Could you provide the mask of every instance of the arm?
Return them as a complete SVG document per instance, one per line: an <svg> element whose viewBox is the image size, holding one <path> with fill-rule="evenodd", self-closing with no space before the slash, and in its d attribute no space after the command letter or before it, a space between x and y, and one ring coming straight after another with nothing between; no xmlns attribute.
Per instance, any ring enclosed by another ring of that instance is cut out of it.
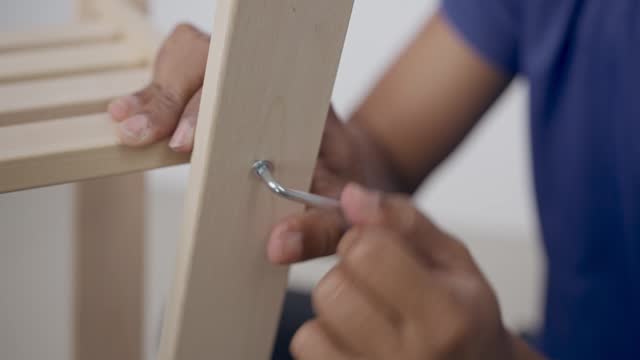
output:
<svg viewBox="0 0 640 360"><path fill-rule="evenodd" d="M482 59L460 38L441 15L436 15L424 28L415 40L381 80L353 117L352 123L361 128L384 149L393 168L398 172L404 183L403 191L412 192L434 168L450 154L509 83L512 78L501 73Z"/></svg>

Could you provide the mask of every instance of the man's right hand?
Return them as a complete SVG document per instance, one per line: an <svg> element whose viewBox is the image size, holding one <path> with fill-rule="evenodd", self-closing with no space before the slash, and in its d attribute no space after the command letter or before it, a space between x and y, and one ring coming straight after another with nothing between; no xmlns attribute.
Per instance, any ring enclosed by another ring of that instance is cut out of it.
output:
<svg viewBox="0 0 640 360"><path fill-rule="evenodd" d="M126 145L140 147L170 138L169 146L176 152L188 152L192 150L209 47L210 37L192 26L183 24L176 27L164 43L157 56L151 83L140 91L113 101L109 106L109 111L116 125L121 142ZM389 176L392 172L388 167L383 153L356 124L344 124L330 108L327 119L318 160L312 183L312 192L329 197L339 198L343 188L348 182L356 182L371 188L382 190L398 190ZM267 249L269 259L274 263L287 264L334 253L338 242L346 227L342 214L337 211L310 209L284 220L274 227Z"/></svg>
<svg viewBox="0 0 640 360"><path fill-rule="evenodd" d="M315 171L313 175L311 192L317 194L334 198L340 198L343 189L347 183L355 182L370 188L387 191L398 191L401 183L393 177L394 173L383 150L368 136L364 130L353 123L345 123L338 119L332 108L328 115ZM334 254L339 241L347 227L347 223L341 211L310 208L303 213L294 215L282 221L274 227L269 240L267 252L270 261L279 264L288 264Z"/></svg>

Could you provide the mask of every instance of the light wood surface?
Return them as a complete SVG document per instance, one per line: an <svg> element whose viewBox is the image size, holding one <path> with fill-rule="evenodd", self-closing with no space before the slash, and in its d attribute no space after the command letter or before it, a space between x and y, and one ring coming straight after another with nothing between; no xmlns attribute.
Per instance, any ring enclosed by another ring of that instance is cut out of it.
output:
<svg viewBox="0 0 640 360"><path fill-rule="evenodd" d="M268 159L276 163L276 178L293 188L308 189L310 182L352 4L352 0L272 0L267 3L253 0L219 0L201 106L187 199L184 231L179 247L173 293L166 315L160 354L162 360L197 360L204 359L265 360L269 358L286 283L287 268L268 265L265 254L265 242L271 226L285 215L302 210L300 206L275 197L251 173L252 162L259 159Z"/></svg>
<svg viewBox="0 0 640 360"><path fill-rule="evenodd" d="M105 112L109 101L118 96L136 91L142 88L150 80L150 70L145 68L136 68L92 74L71 76L66 77L5 84L0 84L0 127L19 123L39 121L85 114Z"/></svg>
<svg viewBox="0 0 640 360"><path fill-rule="evenodd" d="M172 152L165 142L142 149L132 149L119 145L112 123L107 114L98 114L65 119L5 127L0 128L0 193L43 186L113 175L173 165L187 162L189 157Z"/></svg>
<svg viewBox="0 0 640 360"><path fill-rule="evenodd" d="M144 263L145 243L144 174L137 173L129 175L82 182L75 186L76 205L75 228L76 259L75 274L76 295L74 341L74 360L141 360L144 355ZM168 151L165 143L140 151L125 149L114 144L115 138L106 115L99 115L94 118L84 119L96 122L87 132L97 134L91 146L101 142L108 145L89 151L82 151L80 157L98 155L92 162L73 164L74 168L87 171L94 162L103 170L111 171L126 164L151 165L156 168L160 161L168 164L187 160ZM68 100L74 110L78 110L84 100L86 105L103 96L111 97L116 91L122 91L121 95L131 92L127 86L135 86L145 75L130 74L131 78L110 78L109 86L95 78L95 86L89 86L91 97L71 94L78 84L72 84L66 91L77 100L74 106L72 98L57 98L58 105ZM102 19L116 26L126 34L123 39L125 48L121 55L135 58L135 62L150 64L154 54L150 49L156 46L150 42L136 44L121 23L106 19ZM77 0L80 17L100 17L89 7L98 1L119 2L123 0ZM151 38L151 28L148 19L140 18L148 30ZM143 35L137 34L135 38L144 41ZM112 86L109 90L95 88ZM136 0L138 4L147 3L143 0ZM71 129L59 129L64 133ZM126 71L119 74L125 76Z"/></svg>
<svg viewBox="0 0 640 360"><path fill-rule="evenodd" d="M116 26L102 22L91 22L87 21L85 22L53 26L31 29L27 31L13 32L0 32L0 54L8 51L12 51L46 47L63 46L82 44L92 42L101 42L112 41L122 35Z"/></svg>
<svg viewBox="0 0 640 360"><path fill-rule="evenodd" d="M6 53L0 56L0 83L12 81L27 80L50 76L60 76L130 67L145 65L149 58L148 54L135 49L128 43L123 41L110 43L86 44L74 46Z"/></svg>
<svg viewBox="0 0 640 360"><path fill-rule="evenodd" d="M75 250L74 331L75 335L74 350L74 360L143 360L144 254L144 177L140 174L124 176L87 181L75 189Z"/></svg>

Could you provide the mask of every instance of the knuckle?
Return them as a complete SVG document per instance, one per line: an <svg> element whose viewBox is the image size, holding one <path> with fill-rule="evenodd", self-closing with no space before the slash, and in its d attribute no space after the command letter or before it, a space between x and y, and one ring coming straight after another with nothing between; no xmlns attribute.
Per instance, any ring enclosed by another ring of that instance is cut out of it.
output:
<svg viewBox="0 0 640 360"><path fill-rule="evenodd" d="M371 263L377 263L380 258L386 253L386 246L387 242L376 240L377 236L367 236L367 230L361 230L361 234L358 234L361 239L355 242L345 256L344 260L350 267L357 268L367 267Z"/></svg>
<svg viewBox="0 0 640 360"><path fill-rule="evenodd" d="M159 111L174 110L178 110L183 102L182 100L182 96L177 92L162 85L154 81L149 87L149 91L151 95L150 103L155 102L160 107Z"/></svg>
<svg viewBox="0 0 640 360"><path fill-rule="evenodd" d="M332 307L332 303L339 303L341 295L346 285L346 277L340 267L336 267L329 272L318 284L312 292L312 303L314 308L318 314L322 314Z"/></svg>
<svg viewBox="0 0 640 360"><path fill-rule="evenodd" d="M347 255L355 244L360 241L363 230L361 227L353 227L353 228L346 230L344 234L340 240L338 244L337 251L338 255L342 257L344 262L348 262Z"/></svg>

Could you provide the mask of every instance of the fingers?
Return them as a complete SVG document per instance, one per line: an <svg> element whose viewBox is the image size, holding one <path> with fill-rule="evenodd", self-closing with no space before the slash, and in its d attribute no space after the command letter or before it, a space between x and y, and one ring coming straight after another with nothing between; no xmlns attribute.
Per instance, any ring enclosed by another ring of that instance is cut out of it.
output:
<svg viewBox="0 0 640 360"><path fill-rule="evenodd" d="M462 266L467 267L474 267L473 262L465 246L457 240L440 230L419 211L408 197L397 195L387 195L376 192L371 192L356 184L348 184L342 194L341 201L346 220L355 225L379 225L394 231L401 235L431 266L450 267Z"/></svg>
<svg viewBox="0 0 640 360"><path fill-rule="evenodd" d="M354 357L350 356L335 343L323 328L317 320L313 320L304 324L296 333L292 340L290 350L296 360L301 360L355 360Z"/></svg>
<svg viewBox="0 0 640 360"><path fill-rule="evenodd" d="M423 289L431 284L431 277L428 270L412 252L404 240L396 232L377 226L360 226L352 229L344 236L339 246L338 251L343 266L356 283L360 284L370 291L373 297L379 301L384 307L393 310L392 316L398 322L423 308L428 301Z"/></svg>
<svg viewBox="0 0 640 360"><path fill-rule="evenodd" d="M176 129L169 143L169 145L174 151L186 153L191 152L193 149L195 130L202 93L202 89L200 89L191 99L188 103L184 111Z"/></svg>
<svg viewBox="0 0 640 360"><path fill-rule="evenodd" d="M270 236L267 247L267 254L270 261L277 264L289 264L310 259L334 254L338 243L347 226L344 218L339 211L333 211L317 209L310 209L304 213L292 216L275 226Z"/></svg>
<svg viewBox="0 0 640 360"><path fill-rule="evenodd" d="M154 68L153 80L149 86L135 94L117 99L110 104L108 109L117 126L118 135L124 144L135 146L147 145L169 136L174 130L187 104L202 85L208 52L210 38L190 25L179 25L164 43L158 55Z"/></svg>
<svg viewBox="0 0 640 360"><path fill-rule="evenodd" d="M393 358L393 354L400 344L398 332L393 323L393 317L389 308L374 301L367 290L354 281L350 279L350 273L343 267L339 265L327 274L314 290L313 295L313 303L314 309L320 323L337 339L337 343L342 345L352 353L357 355L376 354L379 359Z"/></svg>

